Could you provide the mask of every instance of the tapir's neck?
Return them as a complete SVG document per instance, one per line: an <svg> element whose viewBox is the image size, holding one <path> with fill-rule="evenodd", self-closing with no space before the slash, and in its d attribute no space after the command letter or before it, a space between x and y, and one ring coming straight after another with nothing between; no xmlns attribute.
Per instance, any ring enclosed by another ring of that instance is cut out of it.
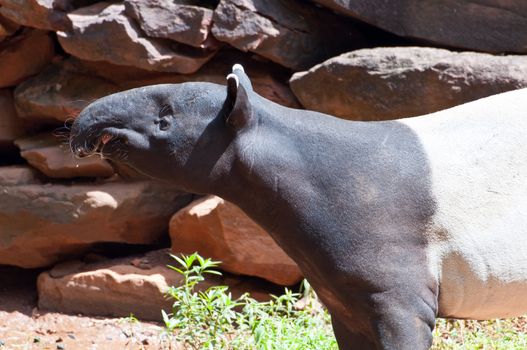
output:
<svg viewBox="0 0 527 350"><path fill-rule="evenodd" d="M309 177L306 171L307 154L311 152L304 143L310 138L310 133L300 119L295 117L296 111L274 106L272 110L267 109L255 111L258 119L248 131L239 133L233 143L233 153L232 162L228 171L224 172L226 176L214 190L220 196L235 203L251 215L255 216L265 224L272 218L276 218L275 209L286 204L287 199L285 193L297 191L290 187L295 184L299 186L296 190L305 189L309 182Z"/></svg>
<svg viewBox="0 0 527 350"><path fill-rule="evenodd" d="M258 118L257 125L253 125L249 131L240 133L234 143L234 156L229 170L224 172L227 176L219 182L212 192L236 204L258 223L272 234L289 255L298 260L305 260L301 255L303 250L297 242L308 239L307 234L316 235L319 228L308 228L298 224L308 223L307 217L321 212L320 208L315 208L315 203L327 203L339 197L339 188L330 188L334 182L331 176L338 176L340 161L345 162L348 170L355 157L361 157L359 150L364 149L365 143L377 141L366 136L372 124L350 122L312 112L295 110L268 103L265 108L255 111Z"/></svg>
<svg viewBox="0 0 527 350"><path fill-rule="evenodd" d="M255 111L257 123L227 142L227 162L222 158L214 163L226 166L215 174L221 174L207 192L218 195L235 204L271 234L288 255L297 262L303 271L324 273L314 264L334 259L345 259L352 253L350 247L355 243L369 240L364 234L389 230L397 222L425 225L433 213L434 207L429 191L430 172L427 159L417 135L403 123L395 121L377 122L351 122L313 112L289 109L264 100L252 105L263 106Z"/></svg>

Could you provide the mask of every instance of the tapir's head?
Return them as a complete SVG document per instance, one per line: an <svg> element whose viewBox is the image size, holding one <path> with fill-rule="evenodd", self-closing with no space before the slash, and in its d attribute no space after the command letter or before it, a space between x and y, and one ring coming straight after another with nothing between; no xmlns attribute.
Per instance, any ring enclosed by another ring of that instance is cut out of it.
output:
<svg viewBox="0 0 527 350"><path fill-rule="evenodd" d="M204 181L214 178L214 172L220 171L222 162L228 161L232 141L238 133L249 125L253 114L250 101L250 97L253 93L250 81L240 65L234 65L232 74L227 75L227 86L208 83L192 83L159 85L144 87L118 93L99 99L84 109L75 120L71 130L70 143L73 153L78 157L98 155L110 160L118 171L129 170L147 177L171 183L182 189L193 190L188 184L189 180L199 178Z"/></svg>

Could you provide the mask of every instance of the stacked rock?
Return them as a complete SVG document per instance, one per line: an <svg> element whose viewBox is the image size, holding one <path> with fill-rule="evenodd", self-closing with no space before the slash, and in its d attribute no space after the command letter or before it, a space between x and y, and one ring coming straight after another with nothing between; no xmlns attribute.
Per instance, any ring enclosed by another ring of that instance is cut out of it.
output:
<svg viewBox="0 0 527 350"><path fill-rule="evenodd" d="M274 102L293 108L307 108L353 120L384 120L422 115L487 96L527 86L527 5L522 1L451 1L448 7L434 1L326 0L125 0L117 3L92 0L0 0L0 264L31 268L49 267L73 259L77 261L101 244L113 244L170 246L173 253L197 251L225 263L223 268L234 275L255 276L280 285L293 285L302 279L301 272L264 231L235 206L217 197L200 198L145 181L125 182L118 177L109 163L98 158L75 159L68 148L68 127L77 114L92 101L118 91L152 84L206 81L222 84L233 63L242 63L258 93ZM122 315L141 295L135 290L119 310L86 306L78 299L90 279L99 284L113 276L113 280L100 296L88 296L101 306L117 299L110 292L125 293L130 284L154 286L144 293L162 292L161 286L174 282L174 275L166 274L164 283L151 278L151 272L139 283L136 269L112 268L112 262L104 262L104 271L93 274L102 278L84 278L93 264L86 263L66 273L45 272L39 280L43 307L73 312L91 312ZM63 294L68 281L83 281L68 305L52 298ZM240 277L231 277L230 284L241 285ZM144 308L144 316L151 319L150 306ZM125 279L127 272L137 277Z"/></svg>

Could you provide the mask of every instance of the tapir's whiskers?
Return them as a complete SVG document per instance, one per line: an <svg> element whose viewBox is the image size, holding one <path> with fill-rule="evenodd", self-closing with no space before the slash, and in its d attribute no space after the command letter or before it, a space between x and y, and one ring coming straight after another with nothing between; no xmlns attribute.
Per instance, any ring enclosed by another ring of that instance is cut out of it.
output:
<svg viewBox="0 0 527 350"><path fill-rule="evenodd" d="M146 177L146 178L160 182L165 183L171 183L168 181L163 179L157 178L151 175L145 173L140 170L131 164L131 163L123 161L120 161L120 163L126 166L127 166L135 171L139 174Z"/></svg>
<svg viewBox="0 0 527 350"><path fill-rule="evenodd" d="M61 143L68 143L68 142L70 138L70 134L69 130L65 129L63 126L52 131L52 135L58 139L59 139Z"/></svg>
<svg viewBox="0 0 527 350"><path fill-rule="evenodd" d="M126 161L128 159L128 155L125 149L118 147L118 150L114 157L115 159L116 160L122 162ZM118 143L123 143L121 139L116 139L115 142Z"/></svg>

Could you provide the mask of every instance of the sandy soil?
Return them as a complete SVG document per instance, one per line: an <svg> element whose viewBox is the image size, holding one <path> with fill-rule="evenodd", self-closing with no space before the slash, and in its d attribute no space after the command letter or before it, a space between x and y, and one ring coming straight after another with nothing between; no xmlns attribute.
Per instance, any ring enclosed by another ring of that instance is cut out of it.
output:
<svg viewBox="0 0 527 350"><path fill-rule="evenodd" d="M144 322L132 322L126 319L88 317L80 315L67 315L56 313L46 312L37 308L36 278L39 271L20 269L0 266L0 350L15 349L87 349L91 350L100 349L171 349L160 324Z"/></svg>

